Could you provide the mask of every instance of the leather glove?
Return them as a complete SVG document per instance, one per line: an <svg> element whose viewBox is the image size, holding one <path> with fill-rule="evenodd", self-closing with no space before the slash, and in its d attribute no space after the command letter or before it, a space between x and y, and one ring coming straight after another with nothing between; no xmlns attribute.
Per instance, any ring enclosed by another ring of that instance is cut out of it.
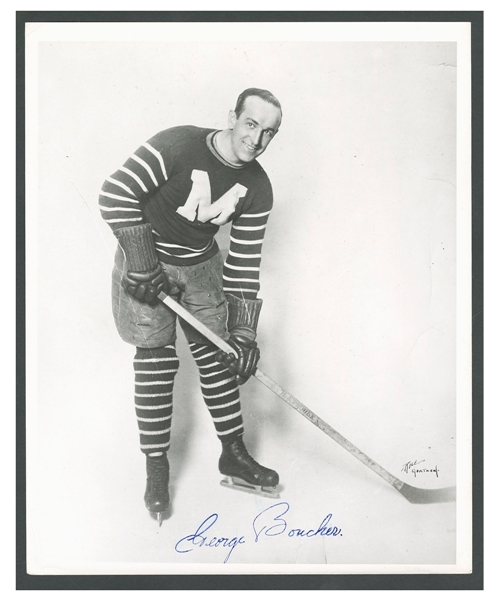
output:
<svg viewBox="0 0 500 600"><path fill-rule="evenodd" d="M216 360L224 365L232 375L236 375L236 381L238 385L243 385L255 372L260 355L260 351L256 342L240 334L232 334L228 342L237 352L238 356L220 351L216 356Z"/></svg>
<svg viewBox="0 0 500 600"><path fill-rule="evenodd" d="M153 305L159 302L158 295L161 290L168 295L169 287L168 279L159 262L153 271L147 272L126 271L122 278L122 284L129 294L130 294L138 300Z"/></svg>

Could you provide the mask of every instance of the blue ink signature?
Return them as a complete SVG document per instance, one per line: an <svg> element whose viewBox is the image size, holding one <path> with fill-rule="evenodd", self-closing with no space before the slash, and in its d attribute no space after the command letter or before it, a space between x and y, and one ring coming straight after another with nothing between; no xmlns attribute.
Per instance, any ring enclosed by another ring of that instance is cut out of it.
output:
<svg viewBox="0 0 500 600"><path fill-rule="evenodd" d="M224 560L224 564L228 561L233 551L237 545L245 543L244 536L239 537L234 537L231 539L224 537L219 538L215 536L207 542L208 537L203 535L207 531L218 521L218 515L215 513L205 519L194 534L186 536L178 541L175 546L175 550L179 553L191 552L194 548L180 549L178 547L184 548L186 543L190 543L194 546L216 548L220 546L229 547L230 549Z"/></svg>
<svg viewBox="0 0 500 600"><path fill-rule="evenodd" d="M333 515L328 514L316 529L307 529L298 528L288 529L288 523L282 517L290 510L290 505L286 502L280 502L269 507L257 515L253 522L253 528L255 535L255 542L258 542L261 535L270 536L278 536L283 534L288 530L287 537L306 537L327 536L333 537L342 536L341 529L337 527L327 527ZM274 514L272 521L269 521ZM275 523L274 525L269 523Z"/></svg>
<svg viewBox="0 0 500 600"><path fill-rule="evenodd" d="M342 536L342 529L336 526L330 526L332 514L326 515L317 528L290 528L287 522L283 517L290 509L290 505L286 502L279 502L261 511L253 520L252 524L254 536L254 542L257 543L265 537L285 536L290 538L297 537L306 537L310 538L319 536L326 537L333 537ZM191 552L196 547L219 548L217 547L230 548L224 559L224 564L228 561L232 553L238 545L246 543L245 536L221 537L207 533L216 523L219 517L218 513L213 513L200 524L194 533L188 535L178 540L174 547L176 552L181 553Z"/></svg>

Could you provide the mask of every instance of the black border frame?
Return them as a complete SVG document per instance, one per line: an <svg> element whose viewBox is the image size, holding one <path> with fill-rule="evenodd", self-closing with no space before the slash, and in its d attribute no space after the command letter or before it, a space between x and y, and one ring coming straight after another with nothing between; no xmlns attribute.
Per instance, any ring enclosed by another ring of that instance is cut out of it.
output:
<svg viewBox="0 0 500 600"><path fill-rule="evenodd" d="M484 295L484 192L483 157L484 145L484 11L79 11L16 11L16 295L16 495L17 499L16 522L16 590L300 590L482 590L484 573L484 522L483 511L484 493L483 428L484 334L483 317ZM471 44L472 172L472 418L473 504L472 572L468 574L423 574L289 575L80 575L44 576L27 574L26 545L26 431L25 426L26 374L25 205L25 24L32 22L139 22L446 22L469 22L471 26Z"/></svg>

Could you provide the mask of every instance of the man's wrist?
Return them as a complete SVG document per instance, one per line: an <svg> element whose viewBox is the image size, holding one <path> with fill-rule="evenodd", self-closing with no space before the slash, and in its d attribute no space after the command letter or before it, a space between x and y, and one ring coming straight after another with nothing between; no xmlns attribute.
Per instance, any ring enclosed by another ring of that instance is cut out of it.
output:
<svg viewBox="0 0 500 600"><path fill-rule="evenodd" d="M156 271L159 261L156 252L152 234L152 228L151 224L147 223L116 230L114 233L118 240L120 245L124 252L127 263L127 270L140 273L150 273Z"/></svg>
<svg viewBox="0 0 500 600"><path fill-rule="evenodd" d="M226 294L228 305L228 320L227 324L230 334L240 333L252 341L256 339L256 334L259 317L262 306L262 299L256 299L252 300L248 299L241 299L231 294Z"/></svg>
<svg viewBox="0 0 500 600"><path fill-rule="evenodd" d="M245 339L251 341L249 342L254 342L257 336L255 331L248 327L238 326L233 328L230 332L230 336L241 337Z"/></svg>

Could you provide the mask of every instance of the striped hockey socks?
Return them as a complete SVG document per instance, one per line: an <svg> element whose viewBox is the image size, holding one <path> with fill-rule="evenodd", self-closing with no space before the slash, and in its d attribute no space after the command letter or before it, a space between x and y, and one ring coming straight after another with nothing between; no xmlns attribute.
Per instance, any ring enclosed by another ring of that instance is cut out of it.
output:
<svg viewBox="0 0 500 600"><path fill-rule="evenodd" d="M139 426L141 451L147 454L154 454L168 451L170 439L172 412L172 400L174 379L179 367L179 363L174 344L165 347L149 349L145 348L138 348L134 360L135 384L135 408Z"/></svg>
<svg viewBox="0 0 500 600"><path fill-rule="evenodd" d="M210 413L220 441L226 443L242 435L244 431L238 386L235 377L228 372L227 368L215 360L215 356L219 350L215 346L196 343L189 344L193 356L199 369L202 394Z"/></svg>

